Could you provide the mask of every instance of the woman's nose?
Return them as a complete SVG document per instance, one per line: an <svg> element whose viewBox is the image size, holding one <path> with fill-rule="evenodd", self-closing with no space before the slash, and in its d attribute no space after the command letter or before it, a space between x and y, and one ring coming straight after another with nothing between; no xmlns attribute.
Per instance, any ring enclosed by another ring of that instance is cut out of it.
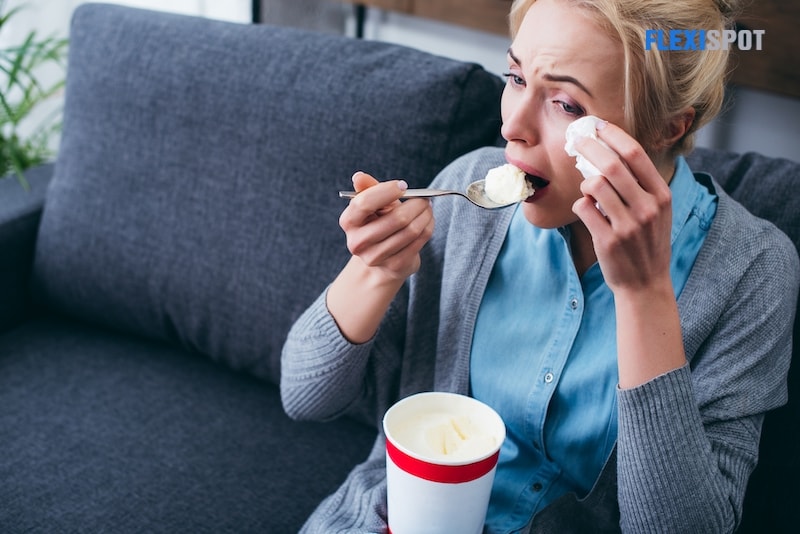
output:
<svg viewBox="0 0 800 534"><path fill-rule="evenodd" d="M536 122L537 118L534 108L530 99L520 95L516 95L512 97L504 96L502 106L503 123L501 129L501 134L506 141L511 142L520 142L529 145L534 145L538 143L538 130Z"/></svg>

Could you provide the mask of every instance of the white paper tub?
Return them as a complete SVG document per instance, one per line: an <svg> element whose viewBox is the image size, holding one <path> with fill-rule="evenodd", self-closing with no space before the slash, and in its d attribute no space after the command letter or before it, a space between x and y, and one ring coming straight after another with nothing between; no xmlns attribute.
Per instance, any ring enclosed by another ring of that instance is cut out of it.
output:
<svg viewBox="0 0 800 534"><path fill-rule="evenodd" d="M391 534L429 534L439 533L480 534L483 527L500 448L505 437L505 427L501 418L492 408L470 397L451 393L429 392L410 396L400 401L387 411L383 423L387 441L387 477L388 521ZM467 417L493 440L493 445L471 456L455 459L432 455L408 440L408 424L430 413L446 413L458 417Z"/></svg>

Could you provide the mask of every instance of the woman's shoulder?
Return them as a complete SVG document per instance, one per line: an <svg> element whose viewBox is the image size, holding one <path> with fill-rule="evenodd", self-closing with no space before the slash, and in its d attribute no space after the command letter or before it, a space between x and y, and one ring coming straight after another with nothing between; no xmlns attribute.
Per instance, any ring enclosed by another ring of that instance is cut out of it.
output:
<svg viewBox="0 0 800 534"><path fill-rule="evenodd" d="M800 261L796 247L787 235L771 222L753 214L745 207L726 193L724 189L714 180L710 178L719 200L717 213L710 229L708 237L709 244L718 262L724 259L728 269L735 269L737 265L744 269L751 268L754 262L786 271L787 278L797 283Z"/></svg>
<svg viewBox="0 0 800 534"><path fill-rule="evenodd" d="M788 236L772 223L754 215L724 191L720 185L709 177L704 185L711 185L718 198L716 214L692 269L686 285L678 300L687 357L697 366L697 354L705 347L710 350L714 344L705 343L714 332L726 339L723 345L733 342L741 332L752 338L756 330L777 340L774 333L782 330L790 332L800 281L800 260L795 246ZM784 345L770 358L789 358L791 353ZM707 362L714 362L717 357L712 356ZM759 337L756 343L763 343L764 339ZM712 364L710 369L720 369Z"/></svg>
<svg viewBox="0 0 800 534"><path fill-rule="evenodd" d="M742 241L742 243L757 248L772 248L776 246L780 249L789 250L795 257L797 253L795 245L786 234L770 221L755 215L739 202L727 194L719 184L714 182L719 200L720 227L725 230L725 233Z"/></svg>

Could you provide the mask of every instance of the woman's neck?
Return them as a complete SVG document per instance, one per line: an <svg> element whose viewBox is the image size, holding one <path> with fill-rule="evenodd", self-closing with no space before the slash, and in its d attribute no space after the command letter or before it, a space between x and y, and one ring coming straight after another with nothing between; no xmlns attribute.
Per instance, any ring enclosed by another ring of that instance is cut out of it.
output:
<svg viewBox="0 0 800 534"><path fill-rule="evenodd" d="M597 260L593 244L591 234L580 220L570 224L570 247L574 265L579 276L582 276Z"/></svg>

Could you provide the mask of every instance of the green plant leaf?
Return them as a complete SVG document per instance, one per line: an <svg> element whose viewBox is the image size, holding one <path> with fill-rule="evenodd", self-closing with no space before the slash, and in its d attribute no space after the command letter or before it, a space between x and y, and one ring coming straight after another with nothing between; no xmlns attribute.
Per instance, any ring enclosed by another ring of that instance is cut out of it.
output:
<svg viewBox="0 0 800 534"><path fill-rule="evenodd" d="M37 124L30 124L31 114L45 101L60 93L65 85L63 79L44 87L36 74L42 66L53 65L66 69L68 39L53 37L39 37L35 31L30 31L20 44L0 49L0 173L4 176L9 173L14 173L23 187L28 187L23 173L28 168L46 162L52 155L50 148L50 140L61 131L61 108L56 110L39 119ZM13 16L27 6L21 5L6 11L6 0L0 0L0 31L9 23ZM23 121L30 132L23 137L17 129Z"/></svg>

